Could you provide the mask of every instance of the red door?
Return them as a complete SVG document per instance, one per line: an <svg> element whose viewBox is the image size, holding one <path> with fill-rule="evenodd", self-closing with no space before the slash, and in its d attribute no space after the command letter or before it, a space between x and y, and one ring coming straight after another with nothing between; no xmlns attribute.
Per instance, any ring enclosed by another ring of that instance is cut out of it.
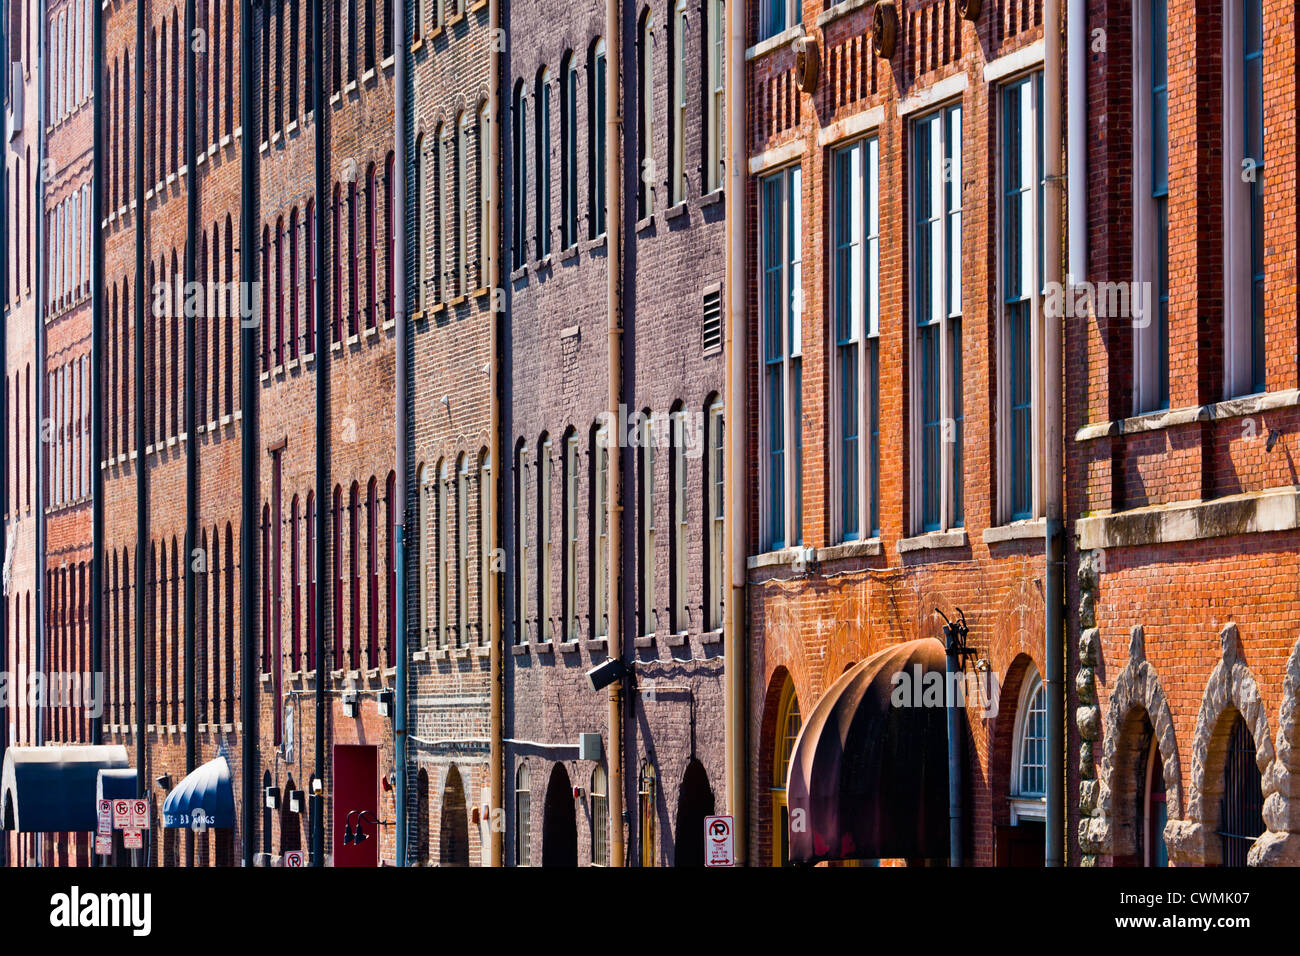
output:
<svg viewBox="0 0 1300 956"><path fill-rule="evenodd" d="M337 867L377 867L379 862L379 828L373 821L378 819L378 747L371 745L334 745L333 750L333 864ZM352 842L344 843L345 827L351 827ZM365 838L361 843L356 842L358 827ZM358 822L363 813L357 811L364 811L367 818L364 822Z"/></svg>

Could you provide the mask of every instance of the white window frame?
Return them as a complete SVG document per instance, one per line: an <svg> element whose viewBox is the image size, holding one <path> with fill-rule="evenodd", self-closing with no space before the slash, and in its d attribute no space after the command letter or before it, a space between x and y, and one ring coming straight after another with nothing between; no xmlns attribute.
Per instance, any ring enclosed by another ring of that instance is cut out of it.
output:
<svg viewBox="0 0 1300 956"><path fill-rule="evenodd" d="M913 248L909 280L909 341L911 353L909 399L912 411L910 428L911 496L911 525L916 535L931 531L946 531L956 526L953 482L954 442L943 440L943 432L954 425L950 318L961 316L962 288L962 261L960 237L955 251L949 248L946 219L950 212L944 192L945 179L940 176L929 183L932 207L940 210L931 225L931 321L938 324L940 397L939 527L926 529L924 514L925 475L924 470L923 374L918 327L917 256ZM961 200L961 161L964 150L965 116L964 102L959 98L912 118L908 129L914 146L919 124L931 123L931 155L945 157L952 136L946 120L954 109L963 133L956 141L956 176L949 166L949 181L958 183L956 199ZM908 219L908 238L914 248L916 239L917 176L915 149L909 160L908 182L911 204ZM950 297L957 307L955 312L943 306ZM960 229L961 204L951 211L957 214ZM950 293L946 284L949 279L954 283ZM949 262L955 266L950 274Z"/></svg>
<svg viewBox="0 0 1300 956"><path fill-rule="evenodd" d="M456 505L457 537L456 571L457 629L457 646L463 647L469 644L469 510L468 502L469 480L469 456L461 453L457 473Z"/></svg>
<svg viewBox="0 0 1300 956"><path fill-rule="evenodd" d="M724 156L726 140L725 127L726 100L725 91L725 0L705 0L707 12L706 61L705 66L709 92L707 126L707 153L705 165L705 192L711 193L722 189L724 184Z"/></svg>
<svg viewBox="0 0 1300 956"><path fill-rule="evenodd" d="M671 443L672 493L671 521L673 571L672 576L672 600L673 604L671 628L678 635L689 632L689 543L688 472L686 461L686 414L684 410L677 410L670 414Z"/></svg>
<svg viewBox="0 0 1300 956"><path fill-rule="evenodd" d="M1017 706L1012 753L1011 783L1009 798L1012 826L1022 820L1046 820L1046 793L1029 792L1022 789L1021 776L1024 759L1025 734L1031 705L1036 694L1045 687L1036 666L1030 665L1023 679ZM1044 749L1044 761L1051 759ZM1043 766L1046 785L1046 762Z"/></svg>
<svg viewBox="0 0 1300 956"><path fill-rule="evenodd" d="M641 61L639 65L639 92L641 119L639 150L640 168L638 172L640 183L640 192L644 192L644 206L641 212L644 219L653 215L655 190L654 133L654 14L652 9L647 9L640 38Z"/></svg>
<svg viewBox="0 0 1300 956"><path fill-rule="evenodd" d="M548 436L540 446L538 460L538 494L539 498L537 522L539 539L538 570L538 584L539 602L538 623L539 641L554 640L552 573L552 528L551 513L552 441Z"/></svg>
<svg viewBox="0 0 1300 956"><path fill-rule="evenodd" d="M427 647L430 630L429 612L430 592L430 571L429 548L432 540L429 502L428 467L422 462L417 471L419 546L419 622L420 644Z"/></svg>
<svg viewBox="0 0 1300 956"><path fill-rule="evenodd" d="M609 460L608 433L606 425L596 430L593 452L594 457L593 506L592 512L594 525L592 565L593 571L592 595L593 599L593 611L592 632L596 638L605 638L608 633L607 617L609 604L606 590L607 574L609 520L607 502L607 491Z"/></svg>
<svg viewBox="0 0 1300 956"><path fill-rule="evenodd" d="M802 0L763 0L759 13L759 40L765 40L800 25L802 21ZM774 16L774 10L779 8L782 12L782 19L777 21Z"/></svg>
<svg viewBox="0 0 1300 956"><path fill-rule="evenodd" d="M830 445L834 537L839 542L872 538L871 416L877 396L871 396L871 366L868 351L879 337L879 249L880 227L879 204L879 140L876 131L866 137L837 146L831 159L832 216L829 235L832 284L831 309L836 310L841 283L847 280L852 311L849 336L843 344L856 346L857 476L857 528L847 528L843 515L845 490L842 482L843 444L842 371L837 354L831 364L832 387L829 412L834 438ZM838 193L838 161L843 154L857 159L851 166L849 203L852 255L848 279L840 275L837 226L841 198ZM832 310L829 334L833 348L839 349L837 317Z"/></svg>
<svg viewBox="0 0 1300 956"><path fill-rule="evenodd" d="M518 571L516 575L517 595L517 644L528 644L529 583L528 578L529 550L528 541L529 453L526 443L521 443L516 454L516 462L518 481L518 490L516 530L516 557Z"/></svg>
<svg viewBox="0 0 1300 956"><path fill-rule="evenodd" d="M797 547L802 541L802 527L794 527L801 513L795 488L799 462L795 461L794 448L802 425L791 404L791 387L796 360L801 366L803 305L802 274L802 172L800 164L776 170L759 180L760 226L758 256L760 310L764 312L760 327L760 358L766 354L766 301L763 291L763 234L767 220L764 196L766 183L774 177L781 177L781 238L782 301L790 311L789 318L783 315L780 324L783 341L778 347L781 355L783 456L783 499L781 506L783 521L780 542L782 548ZM760 508L763 546L767 551L777 547L776 531L770 520L771 507L768 471L771 451L769 402L764 383L767 377L760 369L760 389L763 393L760 411ZM793 228L785 228L792 221ZM802 405L802 378L800 401Z"/></svg>
<svg viewBox="0 0 1300 956"><path fill-rule="evenodd" d="M479 642L482 646L489 641L491 628L491 611L493 604L491 598L492 566L493 556L491 528L494 488L490 453L483 451L479 459L479 538L480 552L479 556L480 626Z"/></svg>
<svg viewBox="0 0 1300 956"><path fill-rule="evenodd" d="M457 167L456 182L457 253L458 267L458 293L465 296L470 286L469 224L470 220L469 201L468 159L469 139L472 123L470 114L466 110L457 118L456 131L455 154Z"/></svg>
<svg viewBox="0 0 1300 956"><path fill-rule="evenodd" d="M1152 100L1153 76L1153 33L1152 0L1134 0L1132 14L1133 48L1132 105L1133 119L1132 173L1134 290L1152 288L1152 295L1141 300L1150 304L1150 312L1139 326L1134 315L1133 334L1133 381L1132 410L1135 415L1168 407L1168 395L1160 395L1161 362L1167 376L1168 353L1160 348L1159 283L1159 232L1157 202L1154 196L1154 174L1152 163L1157 144L1155 134L1155 118ZM1166 42L1165 58L1167 83L1168 46L1168 0L1161 0L1166 12L1165 30ZM1166 107L1164 145L1168 167L1168 111Z"/></svg>
<svg viewBox="0 0 1300 956"><path fill-rule="evenodd" d="M686 200L686 156L685 143L687 96L686 41L688 24L686 0L676 0L673 11L672 28L672 67L673 71L670 92L671 149L669 179L669 207L674 206Z"/></svg>
<svg viewBox="0 0 1300 956"><path fill-rule="evenodd" d="M579 635L578 630L579 613L577 608L578 536L579 513L580 505L578 498L578 439L576 434L570 433L565 437L563 473L565 483L564 500L564 558L563 581L565 606L563 612L565 616L564 635L566 641L576 641Z"/></svg>
<svg viewBox="0 0 1300 956"><path fill-rule="evenodd" d="M709 551L709 585L710 589L707 627L713 630L722 630L727 582L725 563L726 528L725 521L725 433L724 402L718 398L708 408L709 459L710 469L708 488Z"/></svg>
<svg viewBox="0 0 1300 956"><path fill-rule="evenodd" d="M443 458L437 483L437 496L438 584L436 595L437 605L436 646L442 649L450 645L451 632L448 619L448 603L447 594L454 572L454 557L449 553L447 528L449 521L449 494L452 478L450 462Z"/></svg>
<svg viewBox="0 0 1300 956"><path fill-rule="evenodd" d="M490 258L493 254L488 239L491 228L492 202L492 190L496 181L493 162L495 156L490 143L488 102L480 104L477 116L478 163L477 176L477 193L479 201L478 264L477 288L485 288L488 283Z"/></svg>

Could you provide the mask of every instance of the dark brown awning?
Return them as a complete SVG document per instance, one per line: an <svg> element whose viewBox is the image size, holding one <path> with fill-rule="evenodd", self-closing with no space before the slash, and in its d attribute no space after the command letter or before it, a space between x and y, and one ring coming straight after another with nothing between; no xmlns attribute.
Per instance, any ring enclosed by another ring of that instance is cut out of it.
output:
<svg viewBox="0 0 1300 956"><path fill-rule="evenodd" d="M787 791L790 820L790 858L802 862L843 859L940 858L947 857L947 740L945 708L941 705L914 706L910 685L930 672L943 677L946 663L943 644L926 638L885 649L847 670L823 695L802 727L791 758ZM890 700L901 672L900 697L907 704L895 707ZM914 700L923 699L919 689Z"/></svg>

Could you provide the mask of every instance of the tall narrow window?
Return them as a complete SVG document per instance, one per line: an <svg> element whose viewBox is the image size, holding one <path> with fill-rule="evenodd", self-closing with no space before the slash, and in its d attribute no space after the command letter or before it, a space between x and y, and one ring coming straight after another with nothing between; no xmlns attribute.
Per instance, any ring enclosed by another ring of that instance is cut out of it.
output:
<svg viewBox="0 0 1300 956"><path fill-rule="evenodd" d="M347 333L349 337L358 335L361 313L359 272L362 252L359 225L359 214L358 191L355 181L348 185L348 250L349 274L347 324Z"/></svg>
<svg viewBox="0 0 1300 956"><path fill-rule="evenodd" d="M1263 27L1262 0L1236 0L1225 5L1224 42L1224 174L1226 327L1225 332L1226 390L1228 397L1266 390L1264 306L1265 281L1264 148Z"/></svg>
<svg viewBox="0 0 1300 956"><path fill-rule="evenodd" d="M529 586L528 579L529 550L528 545L528 504L529 484L528 480L529 456L527 446L521 441L516 450L515 489L516 523L515 532L516 643L523 644L528 643Z"/></svg>
<svg viewBox="0 0 1300 956"><path fill-rule="evenodd" d="M568 641L578 640L577 588L578 516L579 512L577 474L578 465L577 436L571 432L565 437L563 464L563 512L564 516L563 527L564 546L563 567L563 594L564 638Z"/></svg>
<svg viewBox="0 0 1300 956"><path fill-rule="evenodd" d="M437 486L437 543L439 564L438 573L438 585L436 589L437 615L437 643L439 647L448 647L451 643L453 631L449 615L448 593L455 578L455 556L450 547L449 536L449 527L454 519L449 500L453 490L452 463L444 459L439 470Z"/></svg>
<svg viewBox="0 0 1300 956"><path fill-rule="evenodd" d="M442 240L443 234L443 191L444 163L443 143L444 133L443 124L439 123L434 132L429 159L427 197L426 203L429 228L423 254L429 256L430 260L426 282L429 291L430 305L442 301L444 257Z"/></svg>
<svg viewBox="0 0 1300 956"><path fill-rule="evenodd" d="M1006 465L1001 469L1008 505L1001 510L1012 520L1035 517L1038 494L1035 470L1034 400L1039 372L1035 358L1041 338L1041 278L1038 248L1042 230L1041 179L1041 72L1009 84L1003 91L1003 359L1007 373L1004 403L1007 425L1004 448Z"/></svg>
<svg viewBox="0 0 1300 956"><path fill-rule="evenodd" d="M515 269L521 268L528 261L527 238L527 140L528 136L527 109L523 80L516 82L512 114L514 120L513 135L514 170L514 217L513 260Z"/></svg>
<svg viewBox="0 0 1300 956"><path fill-rule="evenodd" d="M591 557L592 573L592 634L596 637L605 637L608 632L606 583L607 577L608 541L607 489L609 458L607 443L607 430L602 427L593 432L592 497L592 553Z"/></svg>
<svg viewBox="0 0 1300 956"><path fill-rule="evenodd" d="M764 546L773 551L802 543L802 435L801 338L803 295L801 284L801 167L795 166L772 174L760 180L762 288L761 292L763 377L761 493Z"/></svg>
<svg viewBox="0 0 1300 956"><path fill-rule="evenodd" d="M375 165L370 164L367 174L365 199L366 229L366 297L363 305L366 328L374 328L377 324L379 308L377 273L378 267L379 236L378 229L378 190Z"/></svg>
<svg viewBox="0 0 1300 956"><path fill-rule="evenodd" d="M561 151L561 209L563 244L566 250L578 241L577 152L577 123L578 119L577 68L576 60L572 51L567 51L561 65L562 88L561 125L562 146Z"/></svg>
<svg viewBox="0 0 1300 956"><path fill-rule="evenodd" d="M706 608L707 620L704 626L709 630L720 630L723 625L723 616L726 587L726 572L724 563L725 545L725 458L723 404L719 399L709 404L707 413L708 443L708 456L706 460L706 491L708 551L706 574L708 593Z"/></svg>
<svg viewBox="0 0 1300 956"><path fill-rule="evenodd" d="M592 865L600 867L608 866L608 836L609 832L608 805L608 785L604 767L598 766L592 772L591 792L592 850Z"/></svg>
<svg viewBox="0 0 1300 956"><path fill-rule="evenodd" d="M606 218L605 202L606 138L606 49L604 38L599 38L592 44L588 71L589 87L588 142L589 164L589 238L594 239L604 234Z"/></svg>
<svg viewBox="0 0 1300 956"><path fill-rule="evenodd" d="M456 506L456 552L457 646L468 646L470 637L469 618L469 556L470 552L469 529L469 457L462 453L459 459L457 471Z"/></svg>
<svg viewBox="0 0 1300 956"><path fill-rule="evenodd" d="M708 25L707 30L706 76L708 85L705 164L705 191L710 192L722 188L724 177L723 161L726 146L725 119L726 102L725 93L725 0L706 0Z"/></svg>
<svg viewBox="0 0 1300 956"><path fill-rule="evenodd" d="M1031 668L1024 678L1018 704L1013 742L1013 756L1011 804L1013 823L1023 820L1045 820L1045 797L1047 790L1047 763L1049 756L1047 751L1046 722L1047 712L1045 687L1038 672Z"/></svg>
<svg viewBox="0 0 1300 956"><path fill-rule="evenodd" d="M879 205L878 140L873 137L838 150L834 157L834 223L833 300L835 341L834 396L831 412L837 437L832 453L838 458L835 517L840 540L855 540L877 533L878 447L875 440L878 396L877 391L879 312Z"/></svg>
<svg viewBox="0 0 1300 956"><path fill-rule="evenodd" d="M479 569L480 626L479 642L482 646L488 643L491 631L491 617L493 609L492 578L493 570L492 566L494 545L492 534L492 513L495 491L492 475L491 460L485 448L479 454Z"/></svg>
<svg viewBox="0 0 1300 956"><path fill-rule="evenodd" d="M689 529L688 522L687 441L687 424L685 411L674 411L670 417L672 450L670 491L671 497L672 573L671 578L672 598L672 631L679 634L689 630L688 599L689 586L688 573L688 547Z"/></svg>
<svg viewBox="0 0 1300 956"><path fill-rule="evenodd" d="M478 159L476 171L479 214L476 257L477 265L477 287L486 288L488 284L490 251L489 242L492 225L491 215L492 191L495 184L495 172L492 164L493 154L490 132L488 105L486 101L479 107L477 129Z"/></svg>
<svg viewBox="0 0 1300 956"><path fill-rule="evenodd" d="M535 104L537 145L536 152L536 206L537 254L540 259L550 255L551 248L551 122L550 113L551 95L549 70L543 67L537 75Z"/></svg>
<svg viewBox="0 0 1300 956"><path fill-rule="evenodd" d="M418 618L420 642L422 646L427 645L430 631L430 534L429 477L426 465L422 462L417 470L416 486L417 490L417 533L415 543L418 550L417 568L418 572Z"/></svg>
<svg viewBox="0 0 1300 956"><path fill-rule="evenodd" d="M1254 736L1240 713L1233 712L1224 763L1217 833L1220 839L1222 866L1239 867L1247 865L1250 848L1264 831L1262 782Z"/></svg>
<svg viewBox="0 0 1300 956"><path fill-rule="evenodd" d="M553 640L552 555L551 484L551 461L552 443L544 433L538 449L538 495L537 512L538 540L537 581L539 605L538 620L539 641Z"/></svg>
<svg viewBox="0 0 1300 956"><path fill-rule="evenodd" d="M655 176L653 153L654 126L653 11L647 8L642 15L638 33L638 84L639 112L638 140L639 152L638 181L638 219L645 219L653 214L653 191Z"/></svg>
<svg viewBox="0 0 1300 956"><path fill-rule="evenodd" d="M766 39L797 25L802 21L802 0L761 0L759 23L760 32L759 39Z"/></svg>
<svg viewBox="0 0 1300 956"><path fill-rule="evenodd" d="M307 278L305 337L302 353L309 355L315 353L316 323L316 307L318 272L318 253L316 239L316 214L314 200L307 201L305 222L305 245L306 249L304 266Z"/></svg>
<svg viewBox="0 0 1300 956"><path fill-rule="evenodd" d="M961 524L962 497L960 369L961 259L961 149L962 107L954 104L918 120L913 127L915 163L913 197L914 208L913 305L914 310L916 369L913 376L919 448L913 450L917 474L914 519L920 530L934 530Z"/></svg>
<svg viewBox="0 0 1300 956"><path fill-rule="evenodd" d="M414 271L416 308L421 311L427 308L427 272L428 218L425 203L426 194L425 183L426 160L424 150L424 137L422 133L417 138L412 156L413 162L412 176L413 204L417 220L416 229L417 245Z"/></svg>
<svg viewBox="0 0 1300 956"><path fill-rule="evenodd" d="M457 120L455 147L456 179L456 199L457 293L462 296L468 293L470 285L470 253L469 240L471 216L471 202L469 192L469 138L472 127L472 117L467 113L462 113Z"/></svg>
<svg viewBox="0 0 1300 956"><path fill-rule="evenodd" d="M673 69L670 91L670 134L669 205L675 205L684 201L686 184L685 153L686 109L687 98L686 85L687 30L688 26L686 0L676 0L672 20L672 49L671 53Z"/></svg>
<svg viewBox="0 0 1300 956"><path fill-rule="evenodd" d="M647 411L642 414L638 427L638 439L640 455L640 526L641 536L640 575L640 634L649 635L656 633L655 586L656 568L655 523L655 480L654 425L652 415Z"/></svg>
<svg viewBox="0 0 1300 956"><path fill-rule="evenodd" d="M1135 292L1143 291L1137 302L1131 302L1134 341L1133 409L1136 414L1169 407L1168 355L1168 313L1169 295L1168 272L1168 137L1167 0L1136 0L1134 7L1134 120L1133 155Z"/></svg>
<svg viewBox="0 0 1300 956"><path fill-rule="evenodd" d="M525 867L531 865L530 813L530 787L529 772L527 766L521 766L517 771L515 789L516 828L515 838L516 866Z"/></svg>

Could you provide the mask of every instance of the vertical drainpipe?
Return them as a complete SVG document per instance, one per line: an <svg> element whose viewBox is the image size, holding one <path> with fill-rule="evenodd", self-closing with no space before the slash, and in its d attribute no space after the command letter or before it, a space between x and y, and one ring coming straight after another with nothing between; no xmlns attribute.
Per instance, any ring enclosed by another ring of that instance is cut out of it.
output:
<svg viewBox="0 0 1300 956"><path fill-rule="evenodd" d="M196 578L193 565L197 545L198 466L197 462L196 351L195 333L197 322L208 321L208 316L189 317L183 310L184 344L184 419L186 462L186 514L184 564L184 677L186 774L192 772L196 765L195 653L196 649ZM197 165L196 96L196 65L192 41L195 27L195 0L185 0L185 89L188 93L189 106L185 110L185 153L187 197L187 222L184 269L186 291L196 280L196 238L199 234L199 178ZM186 844L187 865L191 865L194 837L190 832Z"/></svg>
<svg viewBox="0 0 1300 956"><path fill-rule="evenodd" d="M243 316L240 309L240 402L242 418L241 461L240 589L241 677L241 747L243 866L253 865L254 835L257 819L255 752L257 746L256 663L258 550L256 544L258 516L257 340L258 324ZM241 0L240 105L241 151L241 212L240 269L243 288L250 291L258 278L256 246L258 201L256 186L257 129L255 101L255 51L253 29L253 0ZM248 296L256 300L255 311L261 307L261 296Z"/></svg>
<svg viewBox="0 0 1300 956"><path fill-rule="evenodd" d="M104 326L104 245L102 228L104 205L104 146L107 141L104 126L104 54L103 9L100 4L90 3L92 29L92 117L94 136L92 148L91 228L92 396L104 396L104 377L101 359L106 356ZM103 420L100 407L96 407L90 418L90 433L92 476L91 506L92 514L91 606L90 629L92 673L103 672L104 542L103 471L100 464L104 457ZM102 744L103 707L99 715L92 718L90 744ZM96 854L91 854L92 866L101 864ZM4 541L0 536L0 554L4 553ZM8 421L0 409L0 420ZM4 208L4 200L0 197L0 208ZM8 298L0 294L0 302Z"/></svg>
<svg viewBox="0 0 1300 956"><path fill-rule="evenodd" d="M502 47L500 27L500 0L488 0L491 61L489 75L489 116L491 171L485 178L489 185L489 234L485 243L489 266L490 309L490 389L489 458L492 484L487 533L493 553L500 547L500 514L502 509L505 470L501 455L504 356L502 327L506 313L497 310L498 292L501 288L501 256L499 250L501 223L499 160L501 149L500 73L502 65ZM504 771L503 722L504 703L501 586L499 572L488 575L489 620L490 726L489 813L490 865L497 868L504 864L504 833L490 818L499 808L504 814Z"/></svg>
<svg viewBox="0 0 1300 956"><path fill-rule="evenodd" d="M7 553L9 502L10 498L8 440L0 441L0 563ZM0 673L9 673L9 642L8 595L0 586ZM10 268L8 234L7 229L0 229L0 311L9 301L8 277ZM0 164L6 173L0 179L0 209L8 211L8 133L0 144ZM10 712L7 695L0 699L0 764L2 764L9 737L9 724ZM8 373L7 323L0 314L0 368ZM7 63L0 71L0 103L8 102L10 69ZM0 839L0 867L8 866L9 833L5 832ZM8 383L0 396L0 421L8 422ZM0 50L8 49L9 40L4 17L0 17Z"/></svg>
<svg viewBox="0 0 1300 956"><path fill-rule="evenodd" d="M48 86L44 52L48 41L47 23L43 4L38 4L39 36L37 75L37 163L35 211L35 242L34 377L34 420L40 428L34 450L35 512L34 595L37 669L42 675L49 672L49 660L47 626L44 545L47 484L44 467L47 443L40 436L44 429L48 399L46 395L47 370L44 326L45 322L47 285L44 258L41 253L46 241L45 129ZM45 745L47 724L44 706L36 707L36 745ZM38 865L44 866L44 840L37 840Z"/></svg>
<svg viewBox="0 0 1300 956"><path fill-rule="evenodd" d="M134 384L136 507L135 649L136 751L137 797L144 798L147 792L146 707L145 631L148 601L145 585L147 573L149 525L148 516L148 478L145 419L146 401L145 376L145 310L146 304L144 251L146 210L145 204L144 119L146 18L143 0L136 0L135 133L134 139L135 209L135 281ZM135 865L140 865L144 858L142 851L133 851Z"/></svg>
<svg viewBox="0 0 1300 956"><path fill-rule="evenodd" d="M396 586L394 635L396 642L396 677L394 726L396 834L396 862L399 867L407 865L407 686L405 532L408 430L407 425L408 392L405 243L406 183L405 171L407 123L407 40L405 0L392 0L394 7L392 22L397 41L394 45L395 73L395 123L393 180L388 186L394 245L388 252L391 258L390 278L395 319L395 433L396 437L394 502L389 503L395 514L394 551Z"/></svg>
<svg viewBox="0 0 1300 956"><path fill-rule="evenodd" d="M950 623L945 627L946 677L945 686L948 778L949 828L949 866L960 869L964 864L964 754L964 729L962 719L963 709L956 701L956 693L953 689L964 676L964 664L957 625Z"/></svg>
<svg viewBox="0 0 1300 956"><path fill-rule="evenodd" d="M325 773L325 685L330 672L325 660L325 635L327 603L331 598L326 512L329 500L328 387L329 344L328 256L326 251L332 238L328 232L330 219L326 207L330 199L326 162L326 98L323 91L324 32L323 27L324 3L320 0L310 0L313 59L311 63L313 83L314 163L315 183L316 287L315 310L316 320L315 443L316 501L315 546L316 597L315 622L316 647L314 780L323 782ZM324 866L324 792L308 796L312 812L312 867Z"/></svg>
<svg viewBox="0 0 1300 956"><path fill-rule="evenodd" d="M725 4L726 25L725 58L726 145L725 170L726 273L725 280L726 312L725 332L724 445L724 513L727 520L724 561L728 584L725 599L724 637L725 685L724 727L727 781L727 811L733 818L736 864L746 864L749 849L747 803L745 647L744 642L746 563L747 552L746 455L745 391L746 387L746 280L745 265L746 207L744 55L746 7L739 2Z"/></svg>
<svg viewBox="0 0 1300 956"><path fill-rule="evenodd" d="M1062 316L1045 316L1044 322L1043 350L1044 388L1044 476L1046 532L1045 605L1045 683L1047 694L1047 747L1046 866L1063 866L1065 781L1064 695L1064 605L1062 456L1064 452L1062 438ZM1044 0L1045 47L1044 52L1044 153L1046 166L1045 235L1047 282L1060 285L1062 268L1062 123L1061 0Z"/></svg>
<svg viewBox="0 0 1300 956"><path fill-rule="evenodd" d="M621 572L621 479L623 441L613 433L621 427L620 407L622 394L622 245L621 108L620 85L622 30L620 0L606 0L605 10L607 54L605 108L606 116L605 167L606 231L608 247L607 274L609 409L610 417L606 432L607 476L606 515L608 542L608 561L606 578L608 654L614 660L622 661ZM609 787L610 817L615 826L611 847L611 866L625 866L624 808L624 745L622 723L624 679L609 685Z"/></svg>
<svg viewBox="0 0 1300 956"><path fill-rule="evenodd" d="M1074 282L1084 282L1087 275L1087 144L1088 126L1087 95L1087 49L1088 45L1087 10L1084 0L1067 0L1067 54L1068 68L1067 89L1073 108L1068 111L1068 220L1069 274Z"/></svg>

